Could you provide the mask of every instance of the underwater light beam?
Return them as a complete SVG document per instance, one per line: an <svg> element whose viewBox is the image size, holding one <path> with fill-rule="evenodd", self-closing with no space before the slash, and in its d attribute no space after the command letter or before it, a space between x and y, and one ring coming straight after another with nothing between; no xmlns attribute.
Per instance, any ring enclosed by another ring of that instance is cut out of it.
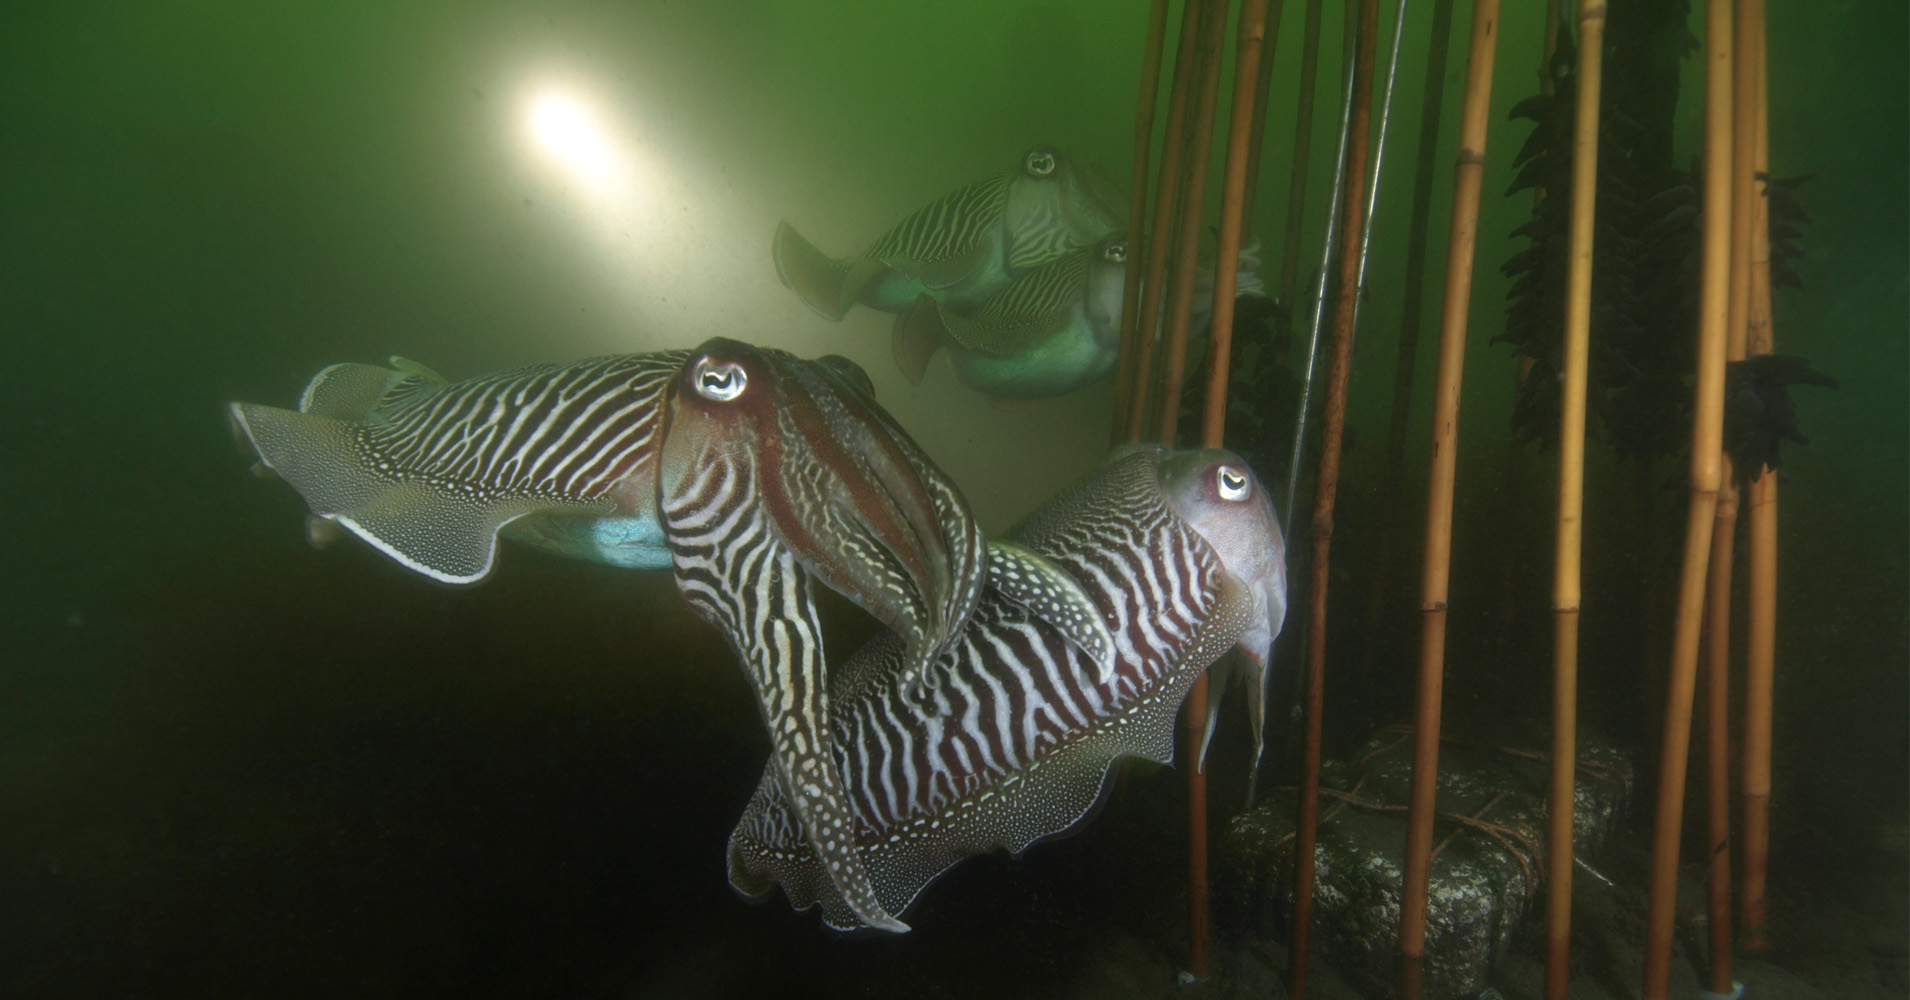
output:
<svg viewBox="0 0 1910 1000"><path fill-rule="evenodd" d="M558 92L548 92L535 97L529 105L528 120L531 136L536 146L583 180L600 185L613 178L619 158L605 131L577 99Z"/></svg>

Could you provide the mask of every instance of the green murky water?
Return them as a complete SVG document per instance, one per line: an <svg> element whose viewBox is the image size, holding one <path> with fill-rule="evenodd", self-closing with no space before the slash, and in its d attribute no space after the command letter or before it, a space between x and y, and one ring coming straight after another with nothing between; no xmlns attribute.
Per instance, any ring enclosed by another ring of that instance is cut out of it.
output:
<svg viewBox="0 0 1910 1000"><path fill-rule="evenodd" d="M714 334L859 360L889 407L997 531L1099 461L1109 387L1030 404L992 405L937 367L918 388L893 369L883 314L820 320L777 283L766 248L779 218L839 251L864 244L904 213L1048 140L1126 175L1143 6L1053 2L922 5L715 0L708 3L341 3L290 10L213 3L9 5L0 23L0 509L8 530L0 756L0 993L22 996L1167 996L1184 951L1180 783L1164 773L1131 772L1099 821L1066 843L969 862L928 893L903 940L837 941L782 905L746 907L725 886L722 846L767 748L739 671L666 579L509 551L497 579L473 590L440 589L355 545L308 549L295 495L246 476L219 409L238 397L286 406L320 366L402 353L458 377L517 364L692 345ZM1772 965L1787 972L1765 995L1904 996L1907 664L1910 122L1903 5L1771 3L1772 171L1816 176L1799 193L1815 220L1777 309L1777 340L1842 383L1793 393L1813 443L1785 451ZM1544 712L1550 454L1510 465L1511 354L1494 336L1529 197L1502 198L1525 127L1504 113L1536 88L1541 11L1508 3L1501 33L1463 426L1448 707L1451 718ZM1336 534L1328 748L1351 746L1410 706L1424 386L1397 492L1382 470L1430 3L1410 12L1351 395L1351 441ZM1586 723L1652 745L1660 631L1640 598L1674 590L1679 498L1594 444L1587 520ZM1284 12L1256 227L1282 230L1302 3ZM1304 276L1316 259L1337 94L1338 5L1328 4ZM1219 995L1270 995L1285 960L1224 928ZM1239 718L1217 743L1216 817L1238 802ZM1687 166L1695 149L1701 82L1687 60L1674 157ZM555 100L597 125L596 139L553 142L539 110ZM1366 616L1385 522L1405 524L1374 619ZM874 629L850 604L830 603L831 643L850 649ZM1434 175L1432 326L1450 176ZM1449 151L1465 57L1455 38L1444 119Z"/></svg>

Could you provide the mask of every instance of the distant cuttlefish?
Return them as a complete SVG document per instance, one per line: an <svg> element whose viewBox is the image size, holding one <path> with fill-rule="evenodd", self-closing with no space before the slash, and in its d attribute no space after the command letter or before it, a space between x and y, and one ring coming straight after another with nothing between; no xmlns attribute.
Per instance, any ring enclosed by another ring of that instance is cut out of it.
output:
<svg viewBox="0 0 1910 1000"><path fill-rule="evenodd" d="M1113 639L1074 579L1034 553L1005 545L990 550L958 490L874 401L865 373L843 358L810 361L720 338L692 350L613 356L558 366L538 366L452 383L416 363L334 365L313 378L296 411L232 402L229 415L262 464L299 490L317 519L348 530L411 569L448 583L476 583L492 570L500 532L541 548L621 566L672 569L684 598L727 636L752 682L772 744L772 769L803 838L859 921L893 931L907 930L880 902L849 836L852 813L834 758L819 624L810 589L814 580L849 597L902 636L905 684L916 691L972 612L987 578L1064 631L1095 662L1112 670Z"/></svg>
<svg viewBox="0 0 1910 1000"><path fill-rule="evenodd" d="M1012 279L1079 248L1089 246L1125 224L1127 199L1101 171L1047 146L1029 148L1018 166L950 193L908 216L861 254L837 259L822 253L785 221L778 228L771 248L780 279L816 311L831 319L840 319L857 303L893 313L905 313L923 294L961 313L981 305ZM920 342L904 339L899 322L894 340L896 359L903 371L918 382L929 359Z"/></svg>
<svg viewBox="0 0 1910 1000"><path fill-rule="evenodd" d="M1117 232L1017 276L976 308L964 312L925 294L896 322L897 355L920 363L909 375L916 380L937 349L947 346L956 376L969 387L996 398L1040 398L1062 394L1096 382L1112 371L1118 355L1129 244L1126 232ZM1190 340L1204 337L1211 315L1215 281L1212 261L1200 261L1192 294ZM1236 278L1238 295L1263 295L1256 243L1241 250Z"/></svg>
<svg viewBox="0 0 1910 1000"><path fill-rule="evenodd" d="M936 678L926 697L911 696L902 680L907 648L899 635L878 635L838 671L832 682L830 726L854 813L854 837L880 904L888 913L904 913L927 884L964 858L999 848L1014 852L1082 825L1106 794L1111 761L1128 754L1166 763L1172 757L1175 716L1194 679L1218 660L1247 684L1256 768L1262 746L1268 660L1287 608L1283 540L1267 495L1242 461L1222 450L1171 453L1156 446L1135 446L1116 452L1100 470L1066 491L1008 533L1013 540L1067 570L1088 593L1113 630L1119 655L1112 676L1099 673L1052 627L992 590L932 670ZM871 925L839 893L828 869L804 839L774 773L767 771L730 839L730 881L743 894L760 898L779 884L798 911L820 903L826 924L847 931ZM1219 705L1209 705L1209 732Z"/></svg>
<svg viewBox="0 0 1910 1000"><path fill-rule="evenodd" d="M1010 282L967 315L924 293L897 324L898 357L919 358L923 365L944 344L949 348L954 369L961 382L992 397L1037 398L1062 394L1097 381L1112 370L1118 353L1128 242L1125 234L1117 232L1033 269ZM919 381L920 369L908 374Z"/></svg>

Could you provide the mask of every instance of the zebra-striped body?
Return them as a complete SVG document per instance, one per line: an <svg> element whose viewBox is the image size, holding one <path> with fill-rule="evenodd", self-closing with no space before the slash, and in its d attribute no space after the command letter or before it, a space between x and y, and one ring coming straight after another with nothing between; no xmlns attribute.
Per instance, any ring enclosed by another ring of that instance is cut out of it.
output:
<svg viewBox="0 0 1910 1000"><path fill-rule="evenodd" d="M1127 248L1125 233L1112 233L1091 246L1074 250L1015 279L966 316L924 295L897 324L898 336L910 341L909 354L926 355L945 345L950 349L955 373L965 384L995 397L1034 398L1061 394L1096 381L1112 370L1117 355Z"/></svg>
<svg viewBox="0 0 1910 1000"><path fill-rule="evenodd" d="M851 834L853 816L833 758L819 624L806 588L810 573L852 598L902 635L915 674L941 654L978 599L986 566L985 542L956 489L865 396L863 387L827 365L802 362L731 341L707 342L684 368L674 394L660 467L660 513L681 593L729 638L755 688L773 746L772 766L809 849L824 861L835 891L868 925L906 931L875 899Z"/></svg>
<svg viewBox="0 0 1910 1000"><path fill-rule="evenodd" d="M386 395L373 420L358 425L353 439L366 456L394 478L422 480L447 488L493 496L516 495L575 502L598 499L620 484L638 480L653 484L663 396L689 352L673 351L648 354L606 356L565 365L535 366L443 385L414 377L399 382Z"/></svg>
<svg viewBox="0 0 1910 1000"><path fill-rule="evenodd" d="M730 640L756 693L772 739L771 768L801 824L798 834L834 873L840 894L861 919L887 930L906 931L874 898L852 836L853 816L832 756L826 720L828 704L820 629L808 591L809 579L763 517L745 456L718 455L702 465L688 482L666 499L662 510L680 593Z"/></svg>
<svg viewBox="0 0 1910 1000"><path fill-rule="evenodd" d="M864 863L884 909L900 914L929 881L963 858L1001 846L1014 851L1076 825L1097 803L1110 760L1125 753L1169 760L1175 714L1187 689L1203 669L1244 638L1270 636L1267 605L1240 570L1281 546L1276 523L1262 497L1223 513L1224 543L1210 540L1170 497L1172 475L1160 449L1133 449L1117 455L1100 473L1065 493L1010 535L1070 573L1104 614L1117 643L1115 670L1104 681L1053 626L989 590L954 646L933 665L926 695L912 696L898 680L899 642L879 636L844 666L832 687L831 729ZM838 897L802 838L776 783L767 773L731 839L731 883L753 896L780 882L798 910L820 901L828 924L848 930L860 922ZM1249 651L1264 664L1265 646Z"/></svg>
<svg viewBox="0 0 1910 1000"><path fill-rule="evenodd" d="M982 264L992 278L1002 267L1001 260L975 261L976 254L999 253L1004 239L1003 226L1018 172L1009 171L990 176L943 196L906 217L860 256L881 261L896 269L912 271L921 283L949 289L949 278L961 279ZM881 278L864 290L863 303L889 312L901 308L907 276L895 275ZM944 275L943 268L952 263L963 270Z"/></svg>
<svg viewBox="0 0 1910 1000"><path fill-rule="evenodd" d="M835 767L811 578L851 598L903 638L905 683L917 683L973 609L989 566L984 539L956 488L873 401L866 375L842 358L803 359L718 338L691 352L629 356L517 371L451 384L413 363L332 366L313 380L297 412L235 402L229 412L266 465L300 490L317 516L342 524L406 565L444 581L472 582L489 572L500 529L540 545L620 565L672 567L685 598L726 635L745 666L762 710L783 792L814 854L827 860L835 891L868 925L904 930L877 902L848 833L853 813ZM1002 561L1004 590L1061 625L1071 639L1111 660L1112 641L1074 582L1032 553L1007 552Z"/></svg>
<svg viewBox="0 0 1910 1000"><path fill-rule="evenodd" d="M336 522L409 567L446 582L474 583L493 568L497 532L523 518L511 533L535 545L619 565L661 566L662 548L653 505L664 398L688 351L598 357L566 365L538 366L449 383L422 366L394 357L392 369L360 364L331 365L311 381L296 412L246 403L232 403L230 412L265 464L300 491L316 516Z"/></svg>
<svg viewBox="0 0 1910 1000"><path fill-rule="evenodd" d="M910 214L859 255L834 259L817 249L785 222L779 226L772 248L781 279L815 309L831 319L839 319L857 302L885 311L903 313L923 294L960 311L979 305L1017 275L1096 240L1119 227L1126 216L1125 197L1094 167L1071 160L1052 147L1038 146L1026 151L1018 168L963 187Z"/></svg>

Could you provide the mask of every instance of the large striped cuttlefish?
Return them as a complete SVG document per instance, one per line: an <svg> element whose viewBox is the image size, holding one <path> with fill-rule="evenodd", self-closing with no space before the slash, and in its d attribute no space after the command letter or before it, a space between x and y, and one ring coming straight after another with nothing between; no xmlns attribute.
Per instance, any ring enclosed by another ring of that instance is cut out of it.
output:
<svg viewBox="0 0 1910 1000"><path fill-rule="evenodd" d="M1096 241L1126 224L1127 199L1100 169L1041 144L1026 151L1016 167L962 187L911 213L860 254L837 258L821 252L786 222L780 223L771 246L780 279L821 315L840 320L855 303L894 313L906 313L923 294L961 313L979 306L1016 277ZM908 337L899 318L892 338L896 362L911 380L919 383L937 343Z"/></svg>
<svg viewBox="0 0 1910 1000"><path fill-rule="evenodd" d="M832 682L830 727L854 815L855 840L882 909L903 913L927 884L964 858L1001 847L1013 853L1082 824L1106 793L1112 760L1125 754L1170 761L1176 712L1195 678L1217 661L1246 682L1258 765L1270 647L1285 617L1286 591L1283 538L1266 494L1242 461L1224 450L1170 452L1156 446L1130 446L1017 526L1009 537L1064 568L1088 593L1112 628L1118 653L1113 675L1102 675L1048 624L992 590L985 592L968 624L932 666L922 695L905 684L906 642L900 634L880 634L840 668ZM824 861L812 850L774 772L766 772L729 841L731 883L746 896L763 897L778 883L797 910L820 904L826 924L845 931L871 926L839 893Z"/></svg>
<svg viewBox="0 0 1910 1000"><path fill-rule="evenodd" d="M671 569L684 598L727 636L753 686L771 740L771 769L812 852L823 859L837 891L864 924L907 930L877 899L851 837L852 813L833 756L820 629L810 591L814 580L849 597L901 636L912 689L959 633L989 576L1112 670L1113 639L1075 579L1035 553L1009 545L989 548L958 490L874 401L865 372L839 356L812 361L718 337L693 350L612 356L449 382L418 363L333 365L311 380L296 411L240 402L229 405L235 427L265 467L302 493L317 523L342 527L411 569L448 583L475 583L492 571L499 534L542 548L620 566Z"/></svg>

